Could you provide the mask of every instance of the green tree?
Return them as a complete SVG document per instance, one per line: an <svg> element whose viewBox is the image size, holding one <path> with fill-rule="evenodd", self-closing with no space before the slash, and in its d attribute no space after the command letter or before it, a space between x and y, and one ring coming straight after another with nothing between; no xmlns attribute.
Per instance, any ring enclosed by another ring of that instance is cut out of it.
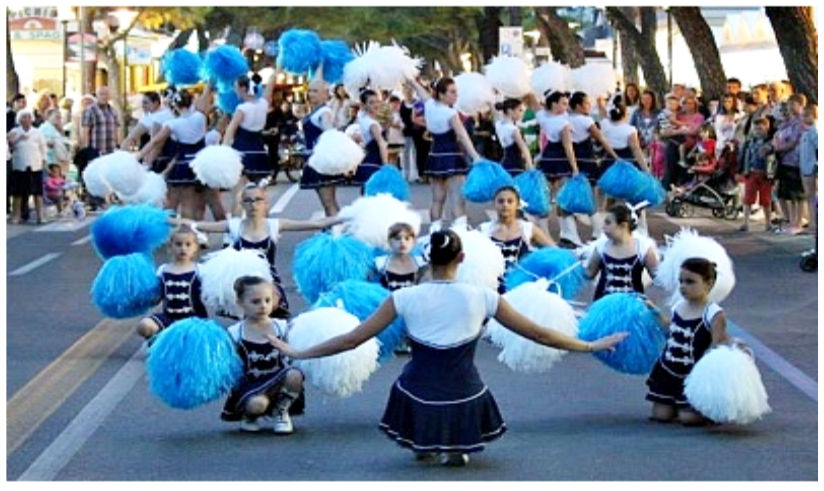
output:
<svg viewBox="0 0 824 491"><path fill-rule="evenodd" d="M701 12L700 7L670 7L671 12L678 25L679 30L687 43L700 81L702 91L707 100L718 99L726 92L726 75L720 58L720 54L711 30Z"/></svg>
<svg viewBox="0 0 824 491"><path fill-rule="evenodd" d="M544 37L548 38L552 57L558 62L570 66L570 68L577 68L585 64L585 56L583 48L577 35L569 26L568 22L560 17L557 13L555 7L534 7L538 27Z"/></svg>
<svg viewBox="0 0 824 491"><path fill-rule="evenodd" d="M810 102L817 104L818 59L817 48L817 32L813 18L812 7L766 7L766 14L771 21L790 81L795 89L806 96Z"/></svg>
<svg viewBox="0 0 824 491"><path fill-rule="evenodd" d="M623 36L621 41L626 41L637 54L637 58L643 72L646 86L660 96L669 91L669 84L656 47L655 38L657 28L656 15L656 7L639 7L640 28L629 18L620 7L606 7L607 15L615 27Z"/></svg>

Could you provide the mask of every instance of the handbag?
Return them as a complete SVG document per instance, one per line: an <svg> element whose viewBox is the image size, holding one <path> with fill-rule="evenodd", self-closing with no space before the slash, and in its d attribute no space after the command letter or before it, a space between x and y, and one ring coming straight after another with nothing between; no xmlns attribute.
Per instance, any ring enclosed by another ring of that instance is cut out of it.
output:
<svg viewBox="0 0 824 491"><path fill-rule="evenodd" d="M767 179L771 180L775 179L778 163L778 159L775 153L771 153L765 157L765 161L766 165L765 168L765 172Z"/></svg>

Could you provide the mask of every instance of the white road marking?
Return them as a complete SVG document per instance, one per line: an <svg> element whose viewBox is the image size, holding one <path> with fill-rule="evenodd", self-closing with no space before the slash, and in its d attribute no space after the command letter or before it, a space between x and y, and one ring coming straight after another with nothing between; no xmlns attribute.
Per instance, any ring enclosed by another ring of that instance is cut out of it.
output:
<svg viewBox="0 0 824 491"><path fill-rule="evenodd" d="M57 221L35 228L33 232L74 232L89 225L93 221L92 217L87 219L80 221L74 219Z"/></svg>
<svg viewBox="0 0 824 491"><path fill-rule="evenodd" d="M18 481L50 481L55 479L58 474L68 463L132 389L145 371L144 350L142 346L94 398L84 408L20 477Z"/></svg>
<svg viewBox="0 0 824 491"><path fill-rule="evenodd" d="M271 208L269 211L269 215L282 213L296 194L300 189L299 183L295 183L285 192Z"/></svg>
<svg viewBox="0 0 824 491"><path fill-rule="evenodd" d="M91 235L88 235L71 243L72 246L76 246L85 244L91 241L92 237Z"/></svg>
<svg viewBox="0 0 824 491"><path fill-rule="evenodd" d="M63 253L49 253L29 263L8 274L10 276L20 276L25 274L59 257Z"/></svg>

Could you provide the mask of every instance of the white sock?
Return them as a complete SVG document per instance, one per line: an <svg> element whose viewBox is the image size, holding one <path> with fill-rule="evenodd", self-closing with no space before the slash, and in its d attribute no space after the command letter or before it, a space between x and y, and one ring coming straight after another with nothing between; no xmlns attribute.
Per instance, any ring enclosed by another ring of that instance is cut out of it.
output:
<svg viewBox="0 0 824 491"><path fill-rule="evenodd" d="M430 234L441 230L442 228L442 220L439 219L430 223L429 232Z"/></svg>
<svg viewBox="0 0 824 491"><path fill-rule="evenodd" d="M570 215L559 218L560 226L560 238L568 240L579 246L582 245L582 241L578 233L577 226L574 216Z"/></svg>
<svg viewBox="0 0 824 491"><path fill-rule="evenodd" d="M452 226L455 227L462 229L468 229L468 220L466 215L455 218L452 223Z"/></svg>

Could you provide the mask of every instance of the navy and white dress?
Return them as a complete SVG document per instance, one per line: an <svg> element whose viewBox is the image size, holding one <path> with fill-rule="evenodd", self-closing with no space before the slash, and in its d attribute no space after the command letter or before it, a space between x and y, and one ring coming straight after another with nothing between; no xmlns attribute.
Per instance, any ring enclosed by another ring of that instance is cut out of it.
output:
<svg viewBox="0 0 824 491"><path fill-rule="evenodd" d="M601 122L601 130L606 140L621 159L630 162L637 168L641 170L640 164L636 161L635 156L629 144L629 140L633 133L637 135L638 129L626 122L620 122L616 123L609 120L605 120ZM599 170L599 177L605 173L616 160L609 156L606 156L603 161Z"/></svg>
<svg viewBox="0 0 824 491"><path fill-rule="evenodd" d="M205 306L201 299L202 286L197 267L191 271L183 273L174 273L167 271L167 265L163 264L158 268L157 273L162 285L162 312L150 315L149 318L155 322L162 330L167 328L176 321L192 317L207 318L208 314Z"/></svg>
<svg viewBox="0 0 824 491"><path fill-rule="evenodd" d="M466 158L459 145L455 131L451 127L450 120L458 114L456 110L433 99L428 99L424 106L424 114L427 128L433 139L424 174L430 177L445 179L457 175L466 175L469 169Z"/></svg>
<svg viewBox="0 0 824 491"><path fill-rule="evenodd" d="M165 122L173 120L175 117L174 113L167 107L163 106L157 111L145 115L140 119L139 123L146 131L148 135L153 136L156 134ZM176 152L176 140L167 137L159 153L152 163L151 170L157 173L162 173L174 157Z"/></svg>
<svg viewBox="0 0 824 491"><path fill-rule="evenodd" d="M307 116L302 121L302 128L307 152L311 154L318 140L325 129L322 125L323 117L324 113L331 113L331 108L325 104L317 107ZM314 189L325 187L341 185L345 182L345 176L341 174L339 175L333 175L321 174L309 165L303 167L300 183L300 189Z"/></svg>
<svg viewBox="0 0 824 491"><path fill-rule="evenodd" d="M518 220L521 230L520 236L506 241L498 239L493 236L495 230L497 226L497 221L492 221L483 223L479 226L479 230L490 238L495 245L499 247L504 258L505 264L505 274L517 263L519 259L529 253L532 249L531 243L533 234L533 224L525 220ZM506 292L503 275L499 279L498 293L502 294Z"/></svg>
<svg viewBox="0 0 824 491"><path fill-rule="evenodd" d="M205 115L198 110L184 109L178 117L163 124L170 129L171 134L170 138L174 139L176 143L176 150L172 169L167 176L167 184L171 186L195 186L200 184L190 166L190 162L194 159L197 153L205 147L205 135L207 131L207 120Z"/></svg>
<svg viewBox="0 0 824 491"><path fill-rule="evenodd" d="M224 405L221 417L223 421L240 421L245 413L245 408L248 402L252 397L265 393L271 393L284 383L286 375L291 367L284 360L280 353L268 341L261 343L249 341L243 337L245 322L242 321L229 327L228 332L235 343L244 366L244 374L240 382L232 390ZM289 413L293 415L303 414L305 406L305 400L303 390L300 395L289 408ZM286 321L272 319L272 333L282 340L287 329ZM271 416L275 407L273 400L263 415Z"/></svg>
<svg viewBox="0 0 824 491"><path fill-rule="evenodd" d="M361 186L365 184L372 175L379 170L383 164L378 143L374 137L371 130L376 125L379 131L383 131L380 123L366 113L361 113L358 119L358 123L363 139L365 147L365 157L359 165L352 179L352 184Z"/></svg>
<svg viewBox="0 0 824 491"><path fill-rule="evenodd" d="M272 313L272 317L283 318L289 318L289 303L278 272L275 262L277 246L277 242L279 237L279 220L274 218L267 219L267 228L268 234L264 239L257 241L251 241L243 237L242 233L243 229L243 221L239 218L231 218L227 220L230 245L228 245L236 250L257 250L262 252L265 256L270 266L270 271L273 279L273 283L281 298L280 304Z"/></svg>
<svg viewBox="0 0 824 491"><path fill-rule="evenodd" d="M379 428L401 446L419 452L456 452L467 453L483 451L486 443L503 436L506 427L494 398L477 371L474 360L477 343L481 337L483 323L497 311L499 295L491 289L448 281L436 281L394 291L392 296L397 313L405 322L412 352L412 356L393 386Z"/></svg>
<svg viewBox="0 0 824 491"><path fill-rule="evenodd" d="M709 303L701 317L692 319L684 319L678 313L678 307L684 303L683 301L672 308L672 321L669 329L670 333L664 351L653 368L647 380L648 392L645 400L689 410L690 405L684 393L684 382L694 366L712 345L711 327L713 319L724 310L716 303Z"/></svg>
<svg viewBox="0 0 824 491"><path fill-rule="evenodd" d="M595 123L594 119L587 115L573 113L569 117L574 152L579 173L586 175L588 179L592 182L596 181L599 176L598 165L593 139L590 133L590 129Z"/></svg>
<svg viewBox="0 0 824 491"><path fill-rule="evenodd" d="M645 266L645 258L653 244L651 240L645 240L638 238L634 238L636 254L625 258L616 258L606 253L609 240L597 240L595 247L601 259L600 268L601 273L593 297L593 302L611 293L626 293L631 292L644 293L643 273Z"/></svg>
<svg viewBox="0 0 824 491"><path fill-rule="evenodd" d="M501 163L505 170L513 177L517 176L525 170L525 164L520 149L515 141L515 134L520 131L516 125L511 121L507 120L498 120L495 124L496 135L503 149L503 159Z"/></svg>
<svg viewBox="0 0 824 491"><path fill-rule="evenodd" d="M562 134L563 129L570 125L567 113L554 115L544 110L536 112L536 118L547 140L546 144L538 159L537 166L545 175L547 179L552 180L570 176L572 173L572 169L563 146L561 133Z"/></svg>
<svg viewBox="0 0 824 491"><path fill-rule="evenodd" d="M235 110L243 113L243 120L237 128L234 137L232 148L242 153L243 174L253 182L270 176L273 172L268 152L264 143L262 132L265 126L270 103L264 98L257 99L239 104Z"/></svg>
<svg viewBox="0 0 824 491"><path fill-rule="evenodd" d="M402 288L410 287L417 284L418 272L416 271L406 274L395 273L387 269L389 262L390 256L380 256L375 258L375 267L378 272L380 285L392 292ZM411 256L415 264L418 269L426 265L425 259L420 256Z"/></svg>

